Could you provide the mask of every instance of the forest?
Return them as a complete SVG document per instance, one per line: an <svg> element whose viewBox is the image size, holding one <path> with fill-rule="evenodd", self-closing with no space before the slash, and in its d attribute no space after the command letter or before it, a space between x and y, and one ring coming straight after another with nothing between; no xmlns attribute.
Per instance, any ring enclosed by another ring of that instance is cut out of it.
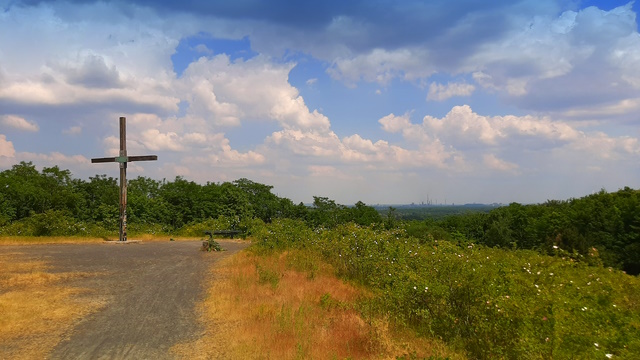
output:
<svg viewBox="0 0 640 360"><path fill-rule="evenodd" d="M366 318L383 317L397 326L409 328L421 336L437 339L475 359L608 358L636 359L640 357L640 279L636 276L640 271L640 191L626 187L611 193L604 190L578 199L552 200L533 205L512 204L481 212L468 212L419 220L402 220L393 207L380 211L361 202L346 207L326 197L314 196L310 206L273 195L271 186L241 179L232 182L200 184L178 177L171 181L139 177L129 181L129 235L146 234L181 237L202 237L205 230L238 229L252 241L252 251L257 254L297 253L295 268L308 273L311 280L321 263L331 265L339 277L364 287L370 295L360 300L357 310ZM37 170L32 163L22 162L0 173L0 237L68 236L118 238L118 180L101 174L85 180L73 178L69 171L54 167ZM257 268L260 278L279 279L274 270ZM320 301L325 305L335 303L325 295Z"/></svg>

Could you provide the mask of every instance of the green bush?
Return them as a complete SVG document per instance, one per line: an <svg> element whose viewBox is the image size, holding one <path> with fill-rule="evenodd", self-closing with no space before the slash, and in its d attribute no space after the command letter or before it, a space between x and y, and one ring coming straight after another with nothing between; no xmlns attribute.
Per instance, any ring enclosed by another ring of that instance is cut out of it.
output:
<svg viewBox="0 0 640 360"><path fill-rule="evenodd" d="M33 214L30 216L5 226L0 229L0 234L11 236L94 236L94 232L104 230L94 225L90 225L75 219L67 215L64 211L52 210L47 210L46 212L38 214Z"/></svg>

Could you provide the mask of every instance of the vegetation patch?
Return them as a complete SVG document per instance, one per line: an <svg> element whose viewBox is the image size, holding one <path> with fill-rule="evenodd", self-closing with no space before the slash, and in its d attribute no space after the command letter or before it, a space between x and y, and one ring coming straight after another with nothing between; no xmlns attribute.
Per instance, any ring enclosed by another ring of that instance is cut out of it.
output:
<svg viewBox="0 0 640 360"><path fill-rule="evenodd" d="M413 353L421 358L437 355L447 356L452 359L462 358L447 350L441 342L417 338L409 332L400 332L393 329L386 318L364 317L359 308L360 300L368 295L363 289L349 284L335 277L333 268L311 252L297 250L266 253L257 248L237 255L214 267L206 301L201 305L202 317L207 329L204 337L193 343L177 345L172 350L185 358L262 359L384 359Z"/></svg>
<svg viewBox="0 0 640 360"><path fill-rule="evenodd" d="M395 326L406 326L431 339L439 339L473 358L485 359L590 358L640 358L640 280L621 271L603 267L596 261L580 261L558 248L553 249L559 254L550 256L527 250L509 250L438 240L425 240L407 236L404 230L377 230L352 224L337 227L331 230L309 230L301 223L287 220L274 222L257 233L256 244L264 253L295 250L309 252L330 263L338 274L367 287L373 295L360 308L366 317L387 317ZM320 305L324 308L340 308L333 294L320 293ZM293 233L302 234L305 240L301 242ZM588 256L597 257L597 251Z"/></svg>

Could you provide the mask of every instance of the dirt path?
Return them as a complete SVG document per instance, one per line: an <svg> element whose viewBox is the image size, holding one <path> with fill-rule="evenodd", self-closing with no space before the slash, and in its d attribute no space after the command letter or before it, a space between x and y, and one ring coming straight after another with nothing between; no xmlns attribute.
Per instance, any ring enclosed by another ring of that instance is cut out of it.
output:
<svg viewBox="0 0 640 360"><path fill-rule="evenodd" d="M98 272L98 276L74 280L70 285L93 290L89 296L102 298L107 305L100 311L82 320L50 354L49 359L172 359L169 349L175 344L192 340L200 336L202 331L197 322L196 303L204 297L203 281L209 265L244 248L247 244L229 241L219 241L227 251L216 253L199 252L201 241L179 241L174 242L148 242L129 244L85 244L22 246L6 246L1 249L17 251L32 259L48 261L53 267L53 271L65 272L69 271Z"/></svg>

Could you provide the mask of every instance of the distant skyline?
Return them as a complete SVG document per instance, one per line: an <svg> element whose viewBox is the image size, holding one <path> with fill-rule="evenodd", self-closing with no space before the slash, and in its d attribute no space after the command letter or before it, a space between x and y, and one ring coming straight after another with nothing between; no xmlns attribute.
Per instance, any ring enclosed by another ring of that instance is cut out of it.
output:
<svg viewBox="0 0 640 360"><path fill-rule="evenodd" d="M244 0L232 1L40 1L0 0L0 172L21 161L32 161L39 168L57 165L84 179L97 174L118 177L116 164L90 164L90 158L117 155L119 116L128 118L128 148L131 155L158 154L158 162L129 164L128 176L173 180L177 175L200 183L232 181L242 177L273 186L274 194L309 204L315 196L327 197L341 204L418 204L429 199L450 203L534 203L587 195L603 188L613 192L625 186L640 188L640 37L637 19L640 4L630 1L529 0L339 1Z"/></svg>

